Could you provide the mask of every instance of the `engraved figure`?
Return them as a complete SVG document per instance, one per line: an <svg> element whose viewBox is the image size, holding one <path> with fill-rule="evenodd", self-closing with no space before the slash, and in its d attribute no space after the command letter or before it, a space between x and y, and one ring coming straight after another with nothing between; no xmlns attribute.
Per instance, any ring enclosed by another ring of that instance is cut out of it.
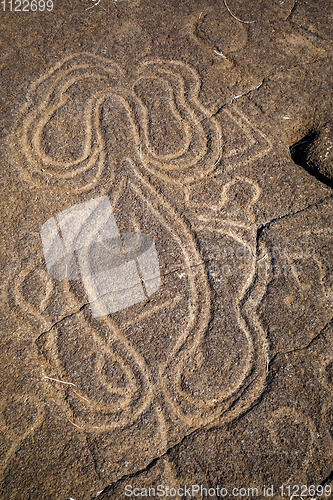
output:
<svg viewBox="0 0 333 500"><path fill-rule="evenodd" d="M201 81L197 72L181 61L144 60L131 76L110 60L89 54L76 54L60 62L31 87L31 99L24 109L13 142L13 154L26 181L38 186L47 197L64 192L74 196L90 192L91 200L70 207L45 222L41 232L48 274L51 278L40 308L29 308L29 299L22 303L22 287L28 271L17 280L14 299L23 316L43 323L43 330L35 341L39 356L45 366L45 390L57 403L73 426L92 435L95 445L109 443L107 454L120 460L119 449L111 444L119 441L121 430L122 460L131 463L127 471L135 471L139 465L166 450L191 430L215 422L230 421L250 406L263 390L267 373L268 341L255 311L266 289L268 259L257 261L256 232L253 209L262 192L253 180L233 173L239 162L245 165L268 154L271 148L270 140L254 127L240 111L221 110L221 120L216 117L216 109L207 109L200 100ZM81 276L93 314L87 314L81 296L68 280L79 280ZM78 136L72 137L67 116L82 122ZM56 294L63 307L62 317L49 299ZM41 263L36 261L29 275L45 272ZM211 304L215 293L220 297L214 310ZM209 252L212 243L218 249L212 257ZM46 185L44 171L53 176ZM116 225L113 209L121 215ZM231 139L236 133L238 138L236 146ZM56 380L72 381L70 386ZM154 294L152 301L143 302Z"/></svg>

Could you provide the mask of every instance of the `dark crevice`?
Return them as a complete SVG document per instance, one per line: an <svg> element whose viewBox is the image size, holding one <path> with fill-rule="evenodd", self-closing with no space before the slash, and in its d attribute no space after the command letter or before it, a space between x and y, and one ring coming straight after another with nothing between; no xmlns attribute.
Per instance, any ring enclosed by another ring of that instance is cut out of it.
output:
<svg viewBox="0 0 333 500"><path fill-rule="evenodd" d="M306 136L299 141L294 144L289 148L291 156L294 162L298 165L305 169L308 169L307 162L307 152L309 147L314 141L317 136L316 132L310 131Z"/></svg>
<svg viewBox="0 0 333 500"><path fill-rule="evenodd" d="M125 478L128 479L132 479L141 475L142 473L147 472L155 466L161 457L165 456L163 455L157 457L150 462L146 467L135 472L134 473L126 474L121 477L117 480L107 486L96 495L91 498L91 500L95 500L100 496L106 494L112 493L117 487L117 486L123 482Z"/></svg>
<svg viewBox="0 0 333 500"><path fill-rule="evenodd" d="M292 353L303 351L309 348L323 333L329 326L333 324L333 318L331 318L321 329L319 333L314 336L308 343L308 344L302 347L296 348L290 350L284 351L280 351L276 352L269 362L268 368L272 368L271 367L279 355L291 354Z"/></svg>
<svg viewBox="0 0 333 500"><path fill-rule="evenodd" d="M320 172L317 168L313 168L313 166L309 165L308 158L309 151L315 140L318 136L318 133L314 131L310 131L306 136L299 141L294 144L289 148L291 157L295 164L299 165L311 175L324 184L329 187L333 189L333 180L327 177Z"/></svg>
<svg viewBox="0 0 333 500"><path fill-rule="evenodd" d="M297 4L297 0L295 0L294 3L294 4L290 12L285 20L287 21L293 14L296 8Z"/></svg>
<svg viewBox="0 0 333 500"><path fill-rule="evenodd" d="M332 199L333 194L322 199L299 210L295 212L291 212L284 215L278 216L264 223L257 229L256 242L257 254L258 258L257 261L261 260L260 254L259 249L260 251L260 241L264 235L265 231L269 229L271 225L284 219L292 217L297 215L308 210L318 206L323 203L327 200Z"/></svg>
<svg viewBox="0 0 333 500"><path fill-rule="evenodd" d="M84 307L90 304L89 302L83 304L75 311L63 317L52 324L48 329L43 331L35 338L34 342L38 343L39 339L44 335L48 333L55 327L64 320L69 318L77 314L81 311L82 311Z"/></svg>
<svg viewBox="0 0 333 500"><path fill-rule="evenodd" d="M106 486L103 490L99 492L98 496L93 496L90 500L96 500L102 495L112 493L115 491L118 486L122 484L124 480L132 479L138 477L143 474L149 472L161 459L165 458L169 458L172 451L174 450L178 450L183 443L189 438L197 433L200 429L196 428L189 433L185 435L181 440L168 448L165 452L151 460L145 467L136 471L131 473L125 474L110 484Z"/></svg>

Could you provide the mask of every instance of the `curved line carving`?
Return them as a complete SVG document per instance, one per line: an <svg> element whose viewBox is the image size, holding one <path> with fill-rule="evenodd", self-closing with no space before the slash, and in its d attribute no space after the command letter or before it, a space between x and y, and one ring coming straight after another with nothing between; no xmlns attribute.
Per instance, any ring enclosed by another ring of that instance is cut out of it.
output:
<svg viewBox="0 0 333 500"><path fill-rule="evenodd" d="M12 443L4 457L1 461L0 472L2 473L13 456L19 449L21 444L24 440L41 426L45 418L45 411L44 406L36 396L30 395L26 396L20 395L12 396L12 400L15 403L19 402L24 405L28 402L35 404L38 409L37 416L33 422L26 426L27 427L23 433L18 433L3 422L3 410L7 407L8 401L3 398L0 408L0 431L6 432L6 437L11 439L11 443Z"/></svg>
<svg viewBox="0 0 333 500"><path fill-rule="evenodd" d="M98 351L95 369L98 381L108 394L118 398L116 402L98 402L77 382L56 392L51 381L46 382L73 425L90 432L102 432L129 425L153 405L156 398L163 394L172 415L186 427L208 424L218 418L225 420L232 418L251 404L261 391L265 382L267 361L267 342L255 310L265 288L265 259L260 266L256 264L255 239L251 209L260 196L260 189L249 179L237 177L223 186L219 201L203 210L193 227L196 232L202 229L221 235L227 235L250 252L253 257L249 273L233 302L233 310L241 332L248 345L243 367L236 382L224 392L204 401L181 388L181 374L202 350L202 344L211 319L211 295L205 263L198 249L194 233L167 198L157 191L150 180L151 175L184 189L187 209L204 208L191 197L198 183L210 177L219 168L231 173L240 155L250 151L248 161L266 154L272 146L268 138L254 128L240 111L223 110L223 117L240 127L248 142L241 148L228 147L221 158L223 132L220 122L199 102L200 78L192 68L179 61L147 60L140 65L135 83L126 81L126 76L119 66L109 60L88 54L78 54L61 61L30 87L30 100L23 109L13 144L23 174L29 182L45 186L45 180L37 174L44 169L53 175L50 182L56 190L79 194L93 190L102 179L106 169L111 170L103 191L112 188L111 196L120 197L120 181L125 184L170 235L180 252L185 274L188 281L187 320L167 354L168 358L159 368L159 382L154 382L147 362L123 332L129 323L120 324L110 315L101 322L86 320L83 313L78 313L84 328L89 329ZM57 112L74 101L80 85L87 85L89 90L82 121L84 136L81 155L71 161L57 161L44 149L43 142L46 127ZM133 156L122 158L124 166L119 177L112 165L106 165L106 146L101 125L101 111L107 98L126 113L129 140L133 149ZM183 134L184 141L168 153L153 144L149 128L153 113L161 111L157 101L152 108L145 96L146 82L157 82L166 106ZM252 185L254 194L247 207L249 217L243 220L219 215L226 205L228 192L238 180ZM68 374L62 363L57 342L60 325L40 335L52 357L47 373L53 378L68 380ZM19 277L16 289L16 302L31 315L45 321L44 310L53 292L54 283L49 281L39 310L28 304L19 290L32 266ZM101 371L106 357L118 363L128 383L125 388L113 385ZM158 305L141 314L140 319L147 318L166 308ZM74 302L73 295L69 288L63 291ZM107 340L98 331L103 328L108 331ZM81 407L92 417L92 422L83 411ZM213 214L218 215L213 226ZM253 293L247 298L250 287Z"/></svg>

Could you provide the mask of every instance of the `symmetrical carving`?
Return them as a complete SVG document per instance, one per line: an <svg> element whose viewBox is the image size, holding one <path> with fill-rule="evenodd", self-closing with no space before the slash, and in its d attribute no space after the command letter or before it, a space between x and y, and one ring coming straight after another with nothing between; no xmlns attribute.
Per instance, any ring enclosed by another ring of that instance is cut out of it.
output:
<svg viewBox="0 0 333 500"><path fill-rule="evenodd" d="M168 428L164 419L169 418L185 431L215 421L232 419L251 404L263 389L267 368L267 342L255 310L265 290L267 259L256 262L256 235L252 209L261 194L259 186L249 178L231 175L240 157L244 163L267 154L271 147L269 140L252 126L243 114L226 109L221 113L223 125L202 104L199 98L200 78L192 68L179 61L146 60L141 64L133 82L115 63L89 54L78 54L62 61L32 85L13 141L15 158L26 180L47 192L80 194L98 191L109 196L120 231L149 234L155 242L160 264L161 286L149 300L98 320L76 298L71 286L62 284L63 295L70 304L77 304L77 313L55 320L47 306L55 286L40 262L31 263L16 279L15 296L25 318L38 317L42 328L36 343L44 365L45 389L59 404L73 425L88 432L96 433L126 428L153 408L160 423L161 445L165 450L168 445ZM45 294L38 308L22 292L22 286L32 273L42 273L45 281ZM155 187L159 179L170 187L177 186L183 193L188 222L178 213L174 202ZM204 251L197 244L213 238L220 249L220 279L210 263L207 272ZM209 357L221 356L221 370L213 376ZM231 130L236 130L240 139L235 147L227 140ZM204 196L211 183L219 195L216 200ZM228 305L228 324L215 318L223 317L223 299ZM222 300L212 310L212 293L221 293ZM206 387L198 391L198 379L207 381ZM70 133L74 122L80 133L74 137ZM71 276L75 265L64 261ZM247 255L246 260L234 262L238 254ZM229 175L229 180L224 182L221 173ZM216 347L210 353L209 342ZM51 175L46 182L44 173Z"/></svg>

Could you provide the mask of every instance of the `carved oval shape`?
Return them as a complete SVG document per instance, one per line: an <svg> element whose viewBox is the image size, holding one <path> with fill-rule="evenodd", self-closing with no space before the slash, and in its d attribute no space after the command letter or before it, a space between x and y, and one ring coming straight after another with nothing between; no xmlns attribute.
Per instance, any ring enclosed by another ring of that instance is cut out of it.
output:
<svg viewBox="0 0 333 500"><path fill-rule="evenodd" d="M152 387L149 374L144 359L131 346L113 321L109 317L103 323L84 316L91 316L88 310L88 314L80 313L71 318L65 319L52 329L39 337L37 343L40 354L50 367L45 375L47 379L49 393L56 397L67 415L68 419L76 426L87 431L106 431L125 427L138 419L144 410L150 407L152 396Z"/></svg>
<svg viewBox="0 0 333 500"><path fill-rule="evenodd" d="M137 83L135 88L138 96L147 110L148 124L146 125L147 131L146 141L148 150L151 155L161 160L170 160L185 153L189 146L192 134L190 123L186 119L182 117L175 105L172 88L168 84L168 82L159 78L146 78L141 80Z"/></svg>
<svg viewBox="0 0 333 500"><path fill-rule="evenodd" d="M142 147L142 161L148 169L169 182L190 183L206 176L209 172L213 171L220 157L222 132L218 123L201 104L198 96L200 87L200 80L196 72L181 62L151 61L142 64L138 71L139 78L133 88L143 109L140 119L140 140ZM147 84L153 80L156 92L151 91L152 86ZM175 132L170 132L172 125L176 125Z"/></svg>
<svg viewBox="0 0 333 500"><path fill-rule="evenodd" d="M101 57L82 53L63 60L32 85L29 91L29 101L22 111L18 126L11 138L11 152L15 161L28 181L44 187L50 183L61 190L65 187L67 192L85 192L96 186L102 175L105 159L103 138L100 123L100 110L106 94L115 87L123 72L117 65ZM73 129L78 124L82 125L78 134L73 135Z"/></svg>

